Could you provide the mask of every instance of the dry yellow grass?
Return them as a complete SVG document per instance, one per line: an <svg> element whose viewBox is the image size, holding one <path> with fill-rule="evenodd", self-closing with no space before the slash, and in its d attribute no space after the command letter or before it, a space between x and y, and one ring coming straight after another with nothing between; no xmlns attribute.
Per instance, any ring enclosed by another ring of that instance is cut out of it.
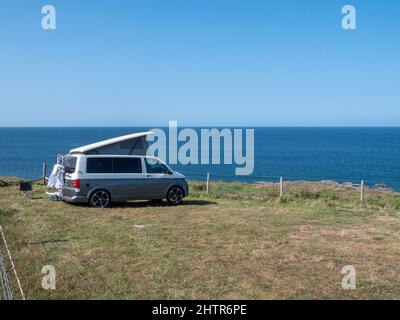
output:
<svg viewBox="0 0 400 320"><path fill-rule="evenodd" d="M400 200L398 194L381 194L371 191L366 194L366 208L359 208L357 191L320 184L292 187L287 190L282 201L278 200L276 187L233 183L217 183L212 185L211 195L204 197L204 186L199 183L191 183L191 195L182 206L150 205L146 202L134 202L102 210L45 200L44 186L35 186L34 200L21 200L16 186L3 183L0 187L0 223L5 231L27 299L281 299L372 299L376 298L393 299L400 298L400 267L398 263L400 254ZM354 265L357 271L357 289L348 291L341 288L341 268L346 265ZM57 290L44 290L41 286L43 265L53 265L57 272Z"/></svg>

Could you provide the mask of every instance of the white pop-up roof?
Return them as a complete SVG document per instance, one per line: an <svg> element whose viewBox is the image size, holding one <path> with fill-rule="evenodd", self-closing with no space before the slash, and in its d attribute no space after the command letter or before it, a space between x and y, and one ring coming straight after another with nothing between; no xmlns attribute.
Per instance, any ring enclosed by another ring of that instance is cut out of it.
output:
<svg viewBox="0 0 400 320"><path fill-rule="evenodd" d="M148 147L148 143L146 140L147 135L153 134L153 132L139 132L141 133L136 133L122 136L102 141L84 146L70 150L71 154L103 154L126 155L145 155Z"/></svg>

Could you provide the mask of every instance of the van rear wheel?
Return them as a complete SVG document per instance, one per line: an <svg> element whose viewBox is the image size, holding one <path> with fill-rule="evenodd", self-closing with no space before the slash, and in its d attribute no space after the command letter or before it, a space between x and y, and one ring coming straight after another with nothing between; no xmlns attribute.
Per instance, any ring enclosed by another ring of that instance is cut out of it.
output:
<svg viewBox="0 0 400 320"><path fill-rule="evenodd" d="M91 196L89 202L91 207L98 208L104 208L108 207L111 201L111 197L110 197L109 193L103 190L97 190L99 191L95 191Z"/></svg>
<svg viewBox="0 0 400 320"><path fill-rule="evenodd" d="M177 205L181 204L184 196L184 193L182 188L178 186L173 186L175 187L171 187L168 192L166 198L169 204L172 205Z"/></svg>

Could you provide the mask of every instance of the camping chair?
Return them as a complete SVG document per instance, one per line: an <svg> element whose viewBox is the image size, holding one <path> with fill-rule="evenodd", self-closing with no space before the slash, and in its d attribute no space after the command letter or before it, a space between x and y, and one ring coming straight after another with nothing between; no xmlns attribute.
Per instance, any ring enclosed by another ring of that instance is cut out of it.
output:
<svg viewBox="0 0 400 320"><path fill-rule="evenodd" d="M32 182L30 181L20 181L20 194L21 198L26 198L28 197L32 199Z"/></svg>

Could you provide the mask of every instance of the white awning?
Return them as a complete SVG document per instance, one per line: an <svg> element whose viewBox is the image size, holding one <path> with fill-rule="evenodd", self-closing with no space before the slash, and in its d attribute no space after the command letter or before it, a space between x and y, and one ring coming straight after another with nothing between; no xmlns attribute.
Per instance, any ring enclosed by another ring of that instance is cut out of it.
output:
<svg viewBox="0 0 400 320"><path fill-rule="evenodd" d="M146 136L151 134L155 134L152 132L138 132L140 133L136 133L122 136L102 141L91 144L70 150L70 154L77 153L86 153L91 151L92 150L96 149L110 145L126 141Z"/></svg>

